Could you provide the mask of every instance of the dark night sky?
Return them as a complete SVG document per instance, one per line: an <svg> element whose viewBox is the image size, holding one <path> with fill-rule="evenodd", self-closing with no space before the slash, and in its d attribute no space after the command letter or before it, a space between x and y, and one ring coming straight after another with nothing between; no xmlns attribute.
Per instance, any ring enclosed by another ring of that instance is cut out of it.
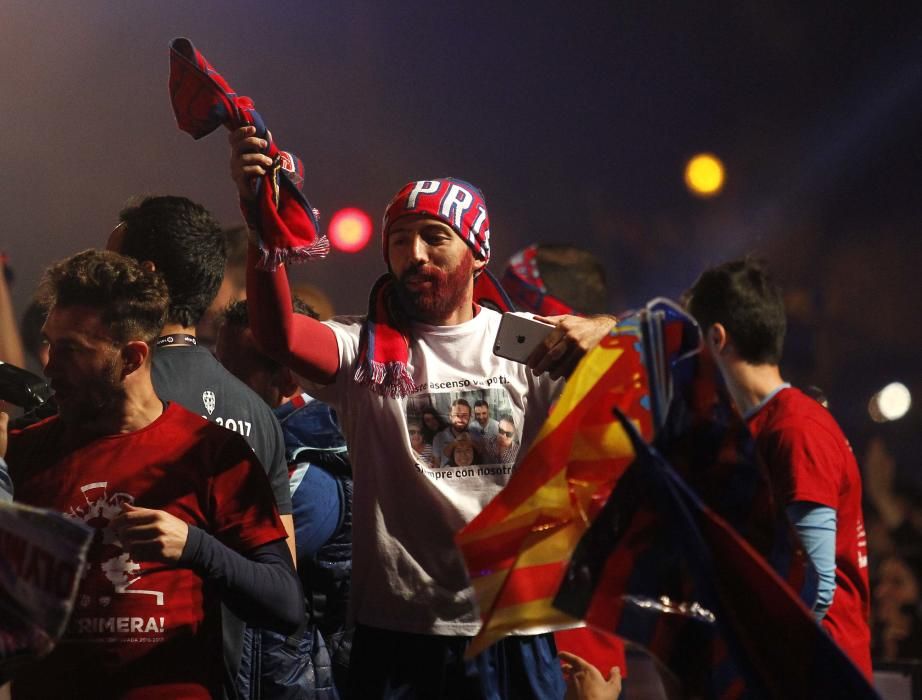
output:
<svg viewBox="0 0 922 700"><path fill-rule="evenodd" d="M345 205L360 205L377 220L390 196L407 180L450 174L480 185L490 206L496 269L517 249L535 240L572 241L603 255L613 284L612 307L635 305L656 294L677 295L705 265L752 250L768 256L788 289L804 291L812 305L805 322L820 353L818 363L804 373L861 408L844 388L856 362L874 383L888 371L915 371L912 360L922 342L918 294L920 133L922 121L922 11L917 3L739 2L426 3L422 2L154 2L85 0L81 2L0 3L0 96L3 231L0 243L16 272L15 300L22 309L42 268L52 260L104 241L123 203L134 194L180 193L206 204L227 224L238 222L223 132L196 143L176 129L167 97L168 43L175 36L188 36L239 92L252 97L282 146L301 155L308 169L307 195L326 215ZM360 311L382 263L375 243L346 261L345 254L296 270L295 278L314 281L328 292L341 312ZM680 172L687 157L702 150L718 153L728 166L727 189L714 200L695 200L685 191Z"/></svg>

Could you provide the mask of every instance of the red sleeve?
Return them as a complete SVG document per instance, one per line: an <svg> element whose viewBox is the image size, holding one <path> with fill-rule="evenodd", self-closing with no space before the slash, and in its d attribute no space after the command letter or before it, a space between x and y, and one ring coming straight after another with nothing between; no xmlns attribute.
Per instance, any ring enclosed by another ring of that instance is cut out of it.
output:
<svg viewBox="0 0 922 700"><path fill-rule="evenodd" d="M328 384L333 381L339 368L339 353L335 335L329 327L310 317L293 313L291 297L286 270L281 266L273 272L257 269L255 264L258 257L257 249L251 244L248 251L247 276L247 306L251 330L257 343L264 352L301 376L320 384Z"/></svg>
<svg viewBox="0 0 922 700"><path fill-rule="evenodd" d="M766 437L767 454L769 458L769 467L776 489L785 504L795 501L807 501L834 508L838 508L842 474L841 456L834 439L819 425L810 424L791 427L780 427Z"/></svg>
<svg viewBox="0 0 922 700"><path fill-rule="evenodd" d="M227 436L214 455L214 461L210 466L208 519L211 534L227 546L239 552L244 552L287 536L279 516L268 477L247 443L236 435Z"/></svg>

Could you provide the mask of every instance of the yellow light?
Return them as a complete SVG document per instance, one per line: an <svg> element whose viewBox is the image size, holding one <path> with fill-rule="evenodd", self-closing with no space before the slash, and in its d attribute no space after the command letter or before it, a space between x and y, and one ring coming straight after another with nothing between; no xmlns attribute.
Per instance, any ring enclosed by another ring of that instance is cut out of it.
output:
<svg viewBox="0 0 922 700"><path fill-rule="evenodd" d="M717 195L722 189L724 182L724 167L721 161L712 154L704 153L697 155L690 159L686 166L684 176L686 185L692 194L705 198Z"/></svg>

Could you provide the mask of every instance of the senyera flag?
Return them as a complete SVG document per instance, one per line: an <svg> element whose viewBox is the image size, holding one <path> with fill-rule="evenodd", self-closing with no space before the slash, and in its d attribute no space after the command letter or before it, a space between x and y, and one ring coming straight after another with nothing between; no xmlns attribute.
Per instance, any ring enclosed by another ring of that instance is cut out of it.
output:
<svg viewBox="0 0 922 700"><path fill-rule="evenodd" d="M643 365L639 323L636 316L623 320L579 365L547 420L505 488L456 536L476 592L483 625L467 653L472 656L507 634L543 632L577 626L582 622L553 608L550 603L559 586L572 549L598 513L619 476L633 459L633 448L622 427L610 419L613 404L632 417L642 434L652 436L653 430L646 370Z"/></svg>
<svg viewBox="0 0 922 700"><path fill-rule="evenodd" d="M668 648L677 658L663 660L675 670L683 663L689 672L681 678L686 690L706 697L799 699L879 697L861 672L816 622L796 592L738 530L698 497L685 479L645 442L624 415L619 420L638 455L621 479L600 514L576 548L554 605L569 615L637 641L654 650Z"/></svg>
<svg viewBox="0 0 922 700"><path fill-rule="evenodd" d="M265 154L273 159L273 165L264 176L256 181L254 202L240 202L249 227L259 238L260 266L272 270L283 264L323 257L329 253L329 240L320 234L317 212L309 203L302 191L304 176L303 162L293 154L279 149L251 99L237 94L188 39L179 38L172 41L170 47L170 96L178 126L196 139L206 136L222 125L231 130L250 125L256 127L256 136L269 142Z"/></svg>
<svg viewBox="0 0 922 700"><path fill-rule="evenodd" d="M801 546L772 498L764 469L756 460L752 442L712 366L698 350L700 337L697 327L674 303L657 299L640 314L633 315L580 364L549 419L507 487L458 536L481 607L483 628L468 653L476 652L508 633L536 633L603 618L607 623L599 628L643 644L668 665L688 688L714 697L731 697L747 686L727 642L713 623L713 613L700 604L697 583L680 543L657 510L644 504L639 480L626 471L636 447L611 411L622 411L645 442L654 441L679 464L678 478L719 517L794 590L802 590L806 603L812 604L815 580ZM618 533L620 545L610 557L597 559L611 577L604 592L593 599L595 619L578 609L555 608L549 598L573 582L563 576L577 541L597 531L589 529L604 502L612 515L604 531Z"/></svg>

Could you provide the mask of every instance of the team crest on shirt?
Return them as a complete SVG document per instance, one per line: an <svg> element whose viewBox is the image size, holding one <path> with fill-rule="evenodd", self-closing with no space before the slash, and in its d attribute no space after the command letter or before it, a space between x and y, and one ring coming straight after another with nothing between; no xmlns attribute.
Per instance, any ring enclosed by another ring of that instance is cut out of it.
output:
<svg viewBox="0 0 922 700"><path fill-rule="evenodd" d="M202 393L202 399L205 407L209 415L213 414L216 404L216 398L214 392L207 390Z"/></svg>

